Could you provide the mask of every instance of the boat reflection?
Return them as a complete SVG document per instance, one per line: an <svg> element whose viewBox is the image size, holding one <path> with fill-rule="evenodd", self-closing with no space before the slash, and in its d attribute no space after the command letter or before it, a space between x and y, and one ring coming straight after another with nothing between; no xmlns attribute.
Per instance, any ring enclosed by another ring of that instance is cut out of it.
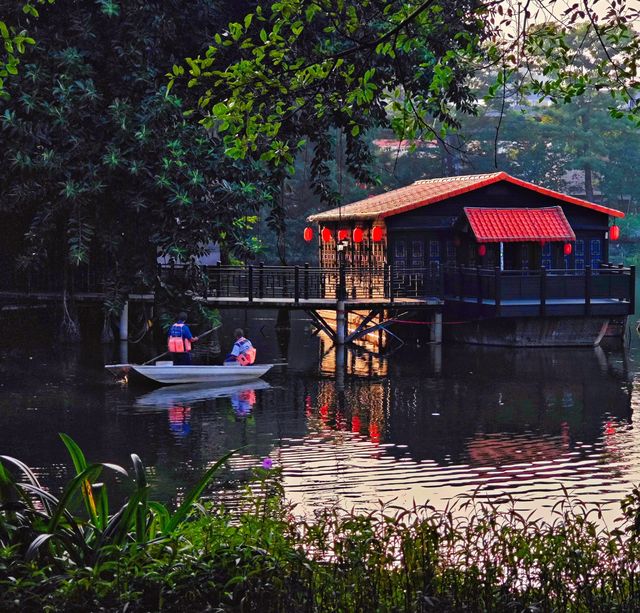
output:
<svg viewBox="0 0 640 613"><path fill-rule="evenodd" d="M268 382L259 380L248 383L220 386L211 386L211 384L187 384L160 388L138 397L135 402L135 407L140 410L167 410L170 431L176 438L181 439L187 437L191 432L192 407L200 403L219 398L229 398L236 419L246 419L251 413L256 403L256 390L271 388Z"/></svg>
<svg viewBox="0 0 640 613"><path fill-rule="evenodd" d="M203 384L187 384L161 387L136 398L135 403L136 408L169 408L176 405L188 405L217 398L228 397L233 399L246 398L250 397L253 391L253 400L255 404L255 390L267 389L271 387L266 381L260 379L253 381L234 385L214 386L209 383Z"/></svg>

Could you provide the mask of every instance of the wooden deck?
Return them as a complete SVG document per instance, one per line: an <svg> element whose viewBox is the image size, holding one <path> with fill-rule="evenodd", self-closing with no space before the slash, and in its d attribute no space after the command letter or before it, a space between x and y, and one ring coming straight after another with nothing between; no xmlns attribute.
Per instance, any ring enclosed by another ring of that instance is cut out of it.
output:
<svg viewBox="0 0 640 613"><path fill-rule="evenodd" d="M197 300L218 308L264 308L272 309L285 308L295 310L335 310L337 302L335 298L296 299L292 298L252 298L212 297L196 297ZM439 298L413 298L403 297L394 299L384 298L368 298L348 299L344 301L346 310L386 309L408 307L415 309L431 309L435 307L441 307L445 302Z"/></svg>

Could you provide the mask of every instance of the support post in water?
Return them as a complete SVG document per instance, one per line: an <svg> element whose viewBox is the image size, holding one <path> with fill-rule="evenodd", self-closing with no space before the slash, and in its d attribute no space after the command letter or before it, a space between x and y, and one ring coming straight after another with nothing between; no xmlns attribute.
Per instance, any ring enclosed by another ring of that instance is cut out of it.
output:
<svg viewBox="0 0 640 613"><path fill-rule="evenodd" d="M345 307L345 301L341 299L337 301L336 310L336 341L337 345L344 345L345 341L346 318Z"/></svg>
<svg viewBox="0 0 640 613"><path fill-rule="evenodd" d="M122 342L128 340L128 301L125 301L120 315L119 324L119 338Z"/></svg>
<svg viewBox="0 0 640 613"><path fill-rule="evenodd" d="M432 323L431 332L431 341L438 344L442 344L443 330L443 317L442 312L434 312L434 318Z"/></svg>

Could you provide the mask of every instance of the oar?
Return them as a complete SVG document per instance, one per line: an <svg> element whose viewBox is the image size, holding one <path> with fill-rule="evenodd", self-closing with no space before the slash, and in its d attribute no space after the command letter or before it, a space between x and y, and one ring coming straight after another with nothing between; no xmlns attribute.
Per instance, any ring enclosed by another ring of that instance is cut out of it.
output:
<svg viewBox="0 0 640 613"><path fill-rule="evenodd" d="M157 360L171 352L167 351L166 351L161 354L143 363L142 365L146 365ZM215 330L221 327L221 324L218 325L203 333L198 336L198 340L209 334Z"/></svg>

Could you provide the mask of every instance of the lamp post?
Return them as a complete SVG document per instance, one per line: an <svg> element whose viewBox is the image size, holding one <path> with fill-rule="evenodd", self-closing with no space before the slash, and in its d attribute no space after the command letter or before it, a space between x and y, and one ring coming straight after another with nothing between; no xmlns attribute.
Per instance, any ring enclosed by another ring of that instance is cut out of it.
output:
<svg viewBox="0 0 640 613"><path fill-rule="evenodd" d="M336 292L337 305L336 306L336 340L338 345L344 345L346 333L346 324L345 301L347 296L346 283L346 273L345 250L348 245L348 241L344 240L337 243L338 264L339 268L338 273L338 282Z"/></svg>

